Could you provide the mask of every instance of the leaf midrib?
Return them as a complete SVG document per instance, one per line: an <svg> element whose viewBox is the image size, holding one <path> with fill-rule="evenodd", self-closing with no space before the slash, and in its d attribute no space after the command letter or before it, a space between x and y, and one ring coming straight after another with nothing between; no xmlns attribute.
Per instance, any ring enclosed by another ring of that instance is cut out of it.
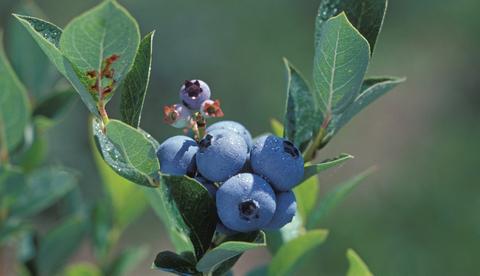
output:
<svg viewBox="0 0 480 276"><path fill-rule="evenodd" d="M331 112L331 108L333 97L334 90L333 85L335 77L336 67L339 39L340 35L340 28L338 28L337 33L336 43L335 46L333 58L333 62L331 72L331 77L329 85L329 96L327 108L327 113L330 114Z"/></svg>

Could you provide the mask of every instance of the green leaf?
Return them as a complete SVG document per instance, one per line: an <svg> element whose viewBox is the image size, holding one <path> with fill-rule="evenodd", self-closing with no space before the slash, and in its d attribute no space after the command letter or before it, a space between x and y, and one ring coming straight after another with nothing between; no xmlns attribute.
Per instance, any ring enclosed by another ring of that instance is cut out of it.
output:
<svg viewBox="0 0 480 276"><path fill-rule="evenodd" d="M201 258L209 248L213 237L218 220L215 203L204 186L195 180L184 176L163 176L162 184L165 184L167 189L165 193L170 196L174 202L176 210L173 214L178 221L180 215L182 220L187 227L183 232L188 234L191 241L194 247L197 260ZM176 225L181 225L184 223L176 223Z"/></svg>
<svg viewBox="0 0 480 276"><path fill-rule="evenodd" d="M154 268L172 273L179 275L199 275L195 268L195 266L191 259L184 255L180 255L169 251L165 251L158 253L154 261L153 268Z"/></svg>
<svg viewBox="0 0 480 276"><path fill-rule="evenodd" d="M208 192L201 184L194 180L187 177L171 176L166 176L161 179L161 185L155 189L149 189L145 191L150 204L165 226L165 229L177 252L184 252L195 251L196 257L200 258L209 246L213 236L218 219L216 213L215 204Z"/></svg>
<svg viewBox="0 0 480 276"><path fill-rule="evenodd" d="M102 3L72 20L66 27L60 39L60 48L65 57L71 62L78 76L88 88L92 85L86 78L88 72L93 71L98 72L102 72L106 59L114 55L120 58L111 65L114 72L113 78L117 84L121 82L130 69L135 57L140 41L140 33L138 25L133 17L121 6L115 1L104 1ZM106 85L104 78L99 78L98 83L98 87L105 87Z"/></svg>
<svg viewBox="0 0 480 276"><path fill-rule="evenodd" d="M73 173L71 171L58 167L50 167L36 170L29 174L27 180L26 185L23 185L21 192L17 197L15 203L11 206L10 215L16 217L26 217L40 212L54 203L75 187L77 180Z"/></svg>
<svg viewBox="0 0 480 276"><path fill-rule="evenodd" d="M154 187L158 186L160 165L156 153L156 149L153 143L141 132L120 121L114 120L110 120L105 129L106 133L103 133L102 124L99 120L93 119L93 132L96 144L103 158L106 162L116 173L137 184L150 187Z"/></svg>
<svg viewBox="0 0 480 276"><path fill-rule="evenodd" d="M41 239L38 254L36 260L36 264L41 275L54 275L68 260L79 247L88 228L88 220L82 216L77 215L68 219L58 227L47 233L47 235Z"/></svg>
<svg viewBox="0 0 480 276"><path fill-rule="evenodd" d="M100 117L95 100L77 75L74 69L68 60L63 55L59 48L60 40L63 31L58 27L51 23L34 17L13 14L17 19L29 32L30 34L57 69L72 85L78 93L90 112L97 117Z"/></svg>
<svg viewBox="0 0 480 276"><path fill-rule="evenodd" d="M282 123L275 119L271 119L270 122L271 128L273 132L273 134L279 137L282 137L284 132L284 127Z"/></svg>
<svg viewBox="0 0 480 276"><path fill-rule="evenodd" d="M331 168L342 164L346 161L350 159L355 158L351 155L343 153L337 157L330 159L325 160L320 163L311 165L307 165L305 166L304 175L304 181L317 174L321 172Z"/></svg>
<svg viewBox="0 0 480 276"><path fill-rule="evenodd" d="M26 29L16 22L14 16L9 18L6 31L6 47L7 53L11 60L12 66L22 82L28 89L35 100L40 99L47 95L57 79L59 78L59 74L51 64L48 59L33 39ZM15 8L16 12L38 17L44 17L43 13L37 5L32 1L17 1L21 3Z"/></svg>
<svg viewBox="0 0 480 276"><path fill-rule="evenodd" d="M8 153L13 151L23 139L24 132L30 115L30 108L25 87L23 85L19 80L8 61L3 49L3 44L0 32L0 162L1 162L8 157Z"/></svg>
<svg viewBox="0 0 480 276"><path fill-rule="evenodd" d="M145 97L149 83L152 58L152 48L154 32L151 32L141 41L133 66L126 77L122 85L122 91L120 109L123 121L135 128L139 126Z"/></svg>
<svg viewBox="0 0 480 276"><path fill-rule="evenodd" d="M90 263L77 263L71 265L67 267L62 275L69 276L102 276L102 273L100 269L94 265Z"/></svg>
<svg viewBox="0 0 480 276"><path fill-rule="evenodd" d="M293 190L295 194L297 205L297 215L301 215L300 216L305 225L309 215L314 208L316 203L319 191L319 182L317 177L311 177L303 181L300 185L296 186Z"/></svg>
<svg viewBox="0 0 480 276"><path fill-rule="evenodd" d="M268 273L269 276L277 276L290 275L294 270L296 266L306 254L321 244L326 240L328 234L328 230L312 230L303 235L298 237L295 239L290 241L280 248L280 249L277 253L273 258L269 266Z"/></svg>
<svg viewBox="0 0 480 276"><path fill-rule="evenodd" d="M394 88L399 84L405 81L407 79L403 78L385 77L383 78L377 78L367 79L363 82L361 92L355 99L353 102L343 113L333 117L331 122L329 125L329 131L332 135L342 128L345 125L356 115L360 112L367 106Z"/></svg>
<svg viewBox="0 0 480 276"><path fill-rule="evenodd" d="M145 195L143 189L139 189L133 182L129 181L116 173L102 158L98 151L96 149L94 143L93 136L91 136L92 148L95 163L105 188L106 193L110 199L113 209L113 216L116 225L122 229L131 223L143 213L147 206Z"/></svg>
<svg viewBox="0 0 480 276"><path fill-rule="evenodd" d="M355 28L366 38L370 45L371 51L373 54L374 47L382 26L387 6L387 0L342 0L338 1L328 0L323 0L320 5L316 21L315 34L316 46L321 38L321 34L320 30L325 22L332 17L336 16L342 12L345 12L348 18Z"/></svg>
<svg viewBox="0 0 480 276"><path fill-rule="evenodd" d="M360 89L369 61L369 44L365 39L350 23L344 13L330 19L322 25L319 31L320 36L315 51L313 75L319 109L321 110L325 117L334 114L341 113L354 99Z"/></svg>
<svg viewBox="0 0 480 276"><path fill-rule="evenodd" d="M149 252L147 247L132 247L134 248L129 248L120 253L115 259L109 267L108 272L105 274L112 276L131 275L128 273L145 258Z"/></svg>
<svg viewBox="0 0 480 276"><path fill-rule="evenodd" d="M288 60L284 59L285 66L287 71L288 80L286 108L284 120L284 137L295 144L299 148L303 151L304 146L309 142L313 135L313 131L323 122L316 122L315 117L311 115L316 113L315 101L307 83L301 75L300 72L291 65Z"/></svg>
<svg viewBox="0 0 480 276"><path fill-rule="evenodd" d="M55 92L49 95L36 106L33 113L33 116L41 116L55 123L59 121L73 105L76 99L76 95L71 89Z"/></svg>
<svg viewBox="0 0 480 276"><path fill-rule="evenodd" d="M340 184L337 188L325 195L325 197L321 200L316 208L310 216L307 225L307 229L312 229L318 225L338 204L342 202L351 191L359 184L371 174L375 169L375 167L372 167L358 175Z"/></svg>
<svg viewBox="0 0 480 276"><path fill-rule="evenodd" d="M229 241L222 243L213 249L207 252L198 262L196 266L196 269L201 272L206 272L206 273L214 271L224 262L229 259L238 255L239 255L248 250L258 248L266 245L265 236L264 232L260 232L260 233L254 241Z"/></svg>
<svg viewBox="0 0 480 276"><path fill-rule="evenodd" d="M347 272L347 276L373 276L368 267L364 262L353 249L348 249L347 252L347 258L349 262L349 268Z"/></svg>

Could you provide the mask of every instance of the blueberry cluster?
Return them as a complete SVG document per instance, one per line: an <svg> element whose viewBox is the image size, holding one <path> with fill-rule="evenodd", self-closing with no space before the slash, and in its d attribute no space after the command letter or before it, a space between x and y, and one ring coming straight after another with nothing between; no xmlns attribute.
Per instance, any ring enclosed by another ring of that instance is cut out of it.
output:
<svg viewBox="0 0 480 276"><path fill-rule="evenodd" d="M218 215L222 223L216 229L227 234L233 232L248 232L260 229L278 229L291 221L296 213L296 202L294 194L291 189L302 181L304 170L304 162L301 154L297 148L289 141L273 135L264 135L257 138L253 141L249 131L239 123L231 121L220 121L210 126L203 132L197 132L196 140L186 136L175 136L169 138L161 144L157 152L160 163L162 173L173 175L187 175L196 179L202 183L216 201ZM190 111L194 108L203 106L199 101L209 101L210 92L203 94L195 92L189 94L188 90L189 86L185 83L180 93L183 103L180 108ZM177 116L170 124L174 125L182 116ZM200 87L209 87L203 82L197 81ZM188 116L198 118L198 114Z"/></svg>

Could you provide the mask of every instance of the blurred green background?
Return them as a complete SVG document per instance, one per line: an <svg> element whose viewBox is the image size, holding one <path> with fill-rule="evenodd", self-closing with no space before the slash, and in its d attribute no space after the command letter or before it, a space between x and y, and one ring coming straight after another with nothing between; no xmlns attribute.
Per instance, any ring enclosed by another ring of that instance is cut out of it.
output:
<svg viewBox="0 0 480 276"><path fill-rule="evenodd" d="M475 0L391 0L369 75L388 74L408 77L408 81L370 107L344 128L319 155L319 159L331 157L345 151L357 157L342 167L321 175L321 194L325 193L337 183L376 163L380 169L361 186L327 220L323 227L332 230L328 241L305 261L297 275L344 275L347 267L345 252L350 246L359 253L376 275L478 275L478 249L480 245L480 153L480 65L480 20L478 13L480 2ZM215 98L221 99L226 118L242 122L256 135L269 131L269 118L282 118L286 86L282 57L287 57L308 76L312 66L314 18L320 0L245 0L241 1L187 0L120 0L139 22L143 35L155 28L154 61L151 81L142 118L142 127L160 140L178 132L162 123L162 106L177 102L177 93L183 79L200 78L210 84ZM89 199L101 197L100 182L90 150L85 108L79 100L66 119L50 133L49 163L66 165L81 172L81 188ZM128 230L123 247L135 244L148 244L152 250L151 257L136 271L140 275L162 275L150 269L150 263L157 252L171 247L157 218L148 212ZM37 4L42 8L50 20L63 27L73 17L98 3L91 0L38 0ZM252 267L271 260L266 250L255 250L244 255L234 270L241 276ZM0 26L5 27L18 1L0 0ZM74 260L89 260L89 244L85 244ZM117 117L118 96L108 107L112 117ZM56 218L53 212L49 218L53 223Z"/></svg>

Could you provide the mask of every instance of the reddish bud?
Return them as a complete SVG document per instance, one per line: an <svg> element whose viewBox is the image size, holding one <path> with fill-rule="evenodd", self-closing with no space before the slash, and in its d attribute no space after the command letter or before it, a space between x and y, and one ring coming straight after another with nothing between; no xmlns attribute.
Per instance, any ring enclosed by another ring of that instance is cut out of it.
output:
<svg viewBox="0 0 480 276"><path fill-rule="evenodd" d="M202 103L200 111L201 111L202 115L206 117L207 118L215 118L222 117L225 115L220 107L220 101L218 100L213 101L211 100L207 100Z"/></svg>

